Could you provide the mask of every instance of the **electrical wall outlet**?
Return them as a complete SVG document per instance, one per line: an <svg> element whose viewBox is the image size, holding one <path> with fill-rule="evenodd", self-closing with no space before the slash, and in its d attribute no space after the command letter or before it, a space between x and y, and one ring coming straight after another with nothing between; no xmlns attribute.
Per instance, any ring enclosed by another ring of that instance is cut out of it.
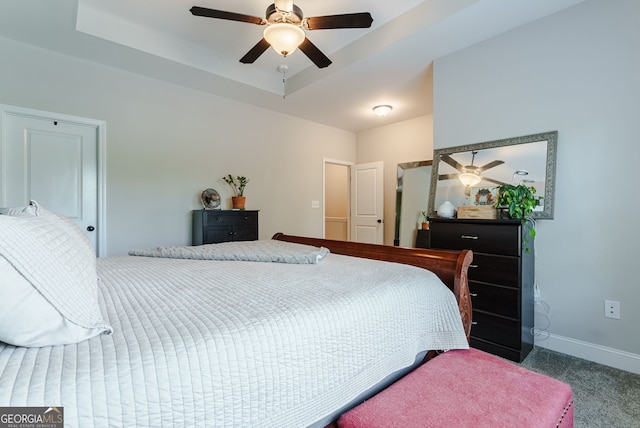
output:
<svg viewBox="0 0 640 428"><path fill-rule="evenodd" d="M604 302L605 310L604 314L605 318L620 319L620 302L611 300L605 300Z"/></svg>

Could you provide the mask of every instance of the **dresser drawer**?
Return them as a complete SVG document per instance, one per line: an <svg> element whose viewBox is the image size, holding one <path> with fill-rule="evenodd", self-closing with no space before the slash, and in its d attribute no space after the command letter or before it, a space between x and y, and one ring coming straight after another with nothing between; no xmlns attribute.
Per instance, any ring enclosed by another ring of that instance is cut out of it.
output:
<svg viewBox="0 0 640 428"><path fill-rule="evenodd" d="M257 212L242 212L222 213L208 212L204 215L203 222L203 226L206 227L227 226L232 225L236 226L246 224L257 223Z"/></svg>
<svg viewBox="0 0 640 428"><path fill-rule="evenodd" d="M430 234L431 248L448 249L458 250L465 249L469 249L476 252L516 256L520 256L521 227L521 223L507 224L477 224L450 222L444 223L436 222L432 222L430 226Z"/></svg>
<svg viewBox="0 0 640 428"><path fill-rule="evenodd" d="M507 319L482 312L473 310L473 320L474 324L471 330L471 336L479 338L505 346L513 348L520 348L521 344L521 334L519 321Z"/></svg>
<svg viewBox="0 0 640 428"><path fill-rule="evenodd" d="M209 227L204 230L204 239L203 243L211 244L216 243L228 242L233 240L233 229L230 227L224 226L222 227Z"/></svg>
<svg viewBox="0 0 640 428"><path fill-rule="evenodd" d="M477 281L517 288L520 286L520 258L511 256L501 256L478 253L473 253L473 260L469 268L468 273L470 281Z"/></svg>
<svg viewBox="0 0 640 428"><path fill-rule="evenodd" d="M257 225L248 225L244 226L237 226L233 227L233 241L249 241L258 239L258 234Z"/></svg>
<svg viewBox="0 0 640 428"><path fill-rule="evenodd" d="M205 239L204 242L209 243L218 243L232 241L247 241L256 240L258 235L257 227L250 225L242 227L236 226L209 227L204 230Z"/></svg>
<svg viewBox="0 0 640 428"><path fill-rule="evenodd" d="M519 304L519 291L515 289L489 285L476 283L471 281L469 285L472 303L472 308L482 311L489 312L506 317L517 319L520 317Z"/></svg>

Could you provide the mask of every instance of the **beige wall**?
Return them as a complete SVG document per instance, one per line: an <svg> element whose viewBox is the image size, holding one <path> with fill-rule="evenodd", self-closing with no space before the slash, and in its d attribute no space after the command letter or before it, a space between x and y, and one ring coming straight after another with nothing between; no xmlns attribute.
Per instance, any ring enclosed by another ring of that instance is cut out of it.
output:
<svg viewBox="0 0 640 428"><path fill-rule="evenodd" d="M395 218L395 203L397 180L397 163L426 160L433 159L433 115L428 115L414 119L365 131L357 134L356 148L357 152L357 163L365 163L379 161L384 161L384 244L393 246Z"/></svg>
<svg viewBox="0 0 640 428"><path fill-rule="evenodd" d="M327 163L325 166L325 188L326 200L325 215L329 217L347 217L349 206L349 167L345 165Z"/></svg>
<svg viewBox="0 0 640 428"><path fill-rule="evenodd" d="M252 179L246 189L247 209L260 209L260 239L270 238L277 231L321 237L323 227L323 210L311 208L311 200L322 200L323 182L323 157L355 161L355 134L152 79L0 38L0 103L103 120L107 123L106 203L107 207L107 255L121 255L131 249L162 245L186 245L191 243L191 210L200 208L199 193L208 186L218 190L229 208L230 188L220 179L225 174L244 175Z"/></svg>
<svg viewBox="0 0 640 428"><path fill-rule="evenodd" d="M349 202L350 191L349 186L350 181L349 177L350 167L347 165L327 163L325 165L325 238L339 240L347 240L349 236L348 232Z"/></svg>

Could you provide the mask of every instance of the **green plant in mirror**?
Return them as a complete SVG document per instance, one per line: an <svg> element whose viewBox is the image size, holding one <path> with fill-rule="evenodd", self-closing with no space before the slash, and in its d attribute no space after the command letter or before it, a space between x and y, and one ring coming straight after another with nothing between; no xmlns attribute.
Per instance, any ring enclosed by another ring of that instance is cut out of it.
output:
<svg viewBox="0 0 640 428"><path fill-rule="evenodd" d="M423 222L427 222L428 220L428 211L422 211L420 212L421 216Z"/></svg>
<svg viewBox="0 0 640 428"><path fill-rule="evenodd" d="M539 206L543 197L535 195L537 189L532 186L504 184L498 187L498 194L495 205L495 208L506 210L510 218L517 219L523 219L530 225L529 232L530 237L535 239L536 233L531 215L535 207ZM525 251L529 252L528 246Z"/></svg>
<svg viewBox="0 0 640 428"><path fill-rule="evenodd" d="M243 196L244 190L246 186L250 180L243 176L236 176L235 178L230 174L222 178L226 183L230 185L234 192L235 196Z"/></svg>

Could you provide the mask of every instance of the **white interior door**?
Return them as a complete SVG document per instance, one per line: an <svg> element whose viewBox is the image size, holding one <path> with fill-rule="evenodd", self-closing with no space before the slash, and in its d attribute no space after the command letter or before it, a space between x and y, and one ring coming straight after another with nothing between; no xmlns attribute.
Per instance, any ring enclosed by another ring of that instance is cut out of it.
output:
<svg viewBox="0 0 640 428"><path fill-rule="evenodd" d="M357 242L377 244L383 244L384 236L384 223L383 212L384 208L383 175L383 161L356 165L352 167L351 174L351 184L352 188L351 195L351 241Z"/></svg>
<svg viewBox="0 0 640 428"><path fill-rule="evenodd" d="M74 221L88 235L98 253L98 242L96 230L98 223L98 130L95 126L15 113L5 113L3 117L2 166L2 184L0 188L0 203L5 207L13 207L24 206L33 199L50 211L66 216Z"/></svg>

